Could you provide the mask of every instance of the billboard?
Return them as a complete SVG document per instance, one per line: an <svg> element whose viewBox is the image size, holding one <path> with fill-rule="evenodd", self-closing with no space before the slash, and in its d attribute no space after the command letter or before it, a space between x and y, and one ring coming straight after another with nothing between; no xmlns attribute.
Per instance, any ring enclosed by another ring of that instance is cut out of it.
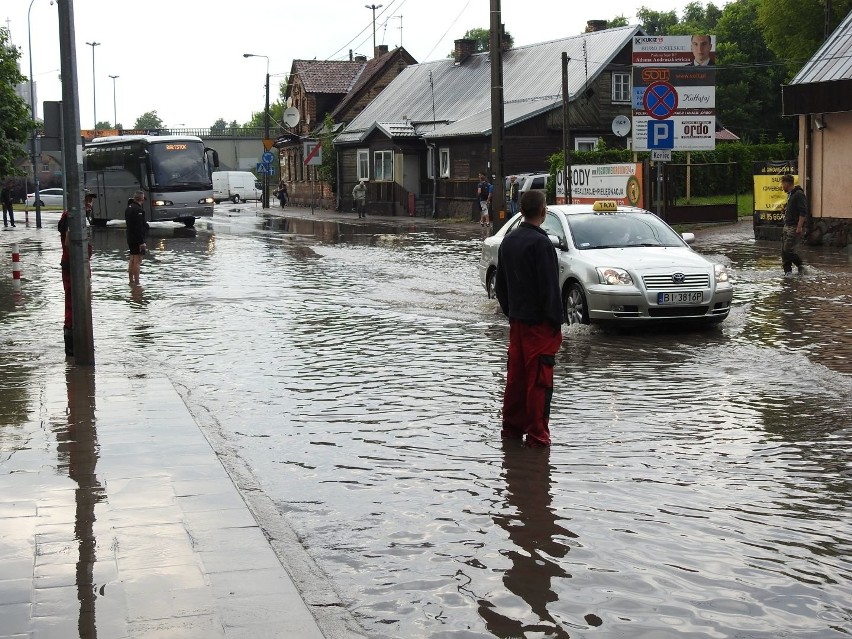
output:
<svg viewBox="0 0 852 639"><path fill-rule="evenodd" d="M716 36L703 34L696 34L689 36L633 36L632 61L633 66L714 66L716 57Z"/></svg>
<svg viewBox="0 0 852 639"><path fill-rule="evenodd" d="M571 185L572 203L592 203L598 200L614 200L620 204L644 208L642 163L625 163L623 164L589 165L576 165L571 167ZM556 177L556 204L563 204L567 203L563 173L560 169Z"/></svg>
<svg viewBox="0 0 852 639"><path fill-rule="evenodd" d="M697 150L711 150L715 148L716 109L715 98L715 69L712 65L700 66L682 63L678 66L633 66L632 83L633 146L635 151L664 150L686 151ZM665 41L670 37L662 36L653 39ZM675 38L688 38L688 36L671 36Z"/></svg>
<svg viewBox="0 0 852 639"><path fill-rule="evenodd" d="M785 161L781 162L755 162L753 175L754 195L754 209L755 221L763 224L779 226L783 224L783 210L787 200L787 195L781 187L781 177L785 174L791 174L794 178L794 184L798 184L797 161Z"/></svg>

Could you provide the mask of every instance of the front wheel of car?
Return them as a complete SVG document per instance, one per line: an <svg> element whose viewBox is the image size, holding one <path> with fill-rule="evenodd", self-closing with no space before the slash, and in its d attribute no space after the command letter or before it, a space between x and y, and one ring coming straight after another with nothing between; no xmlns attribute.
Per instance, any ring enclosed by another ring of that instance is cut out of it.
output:
<svg viewBox="0 0 852 639"><path fill-rule="evenodd" d="M574 282L570 284L564 297L564 310L565 320L569 325L582 324L589 324L589 318L586 298L583 290L579 283Z"/></svg>
<svg viewBox="0 0 852 639"><path fill-rule="evenodd" d="M496 268L494 268L488 273L487 280L487 295L490 300L496 298Z"/></svg>

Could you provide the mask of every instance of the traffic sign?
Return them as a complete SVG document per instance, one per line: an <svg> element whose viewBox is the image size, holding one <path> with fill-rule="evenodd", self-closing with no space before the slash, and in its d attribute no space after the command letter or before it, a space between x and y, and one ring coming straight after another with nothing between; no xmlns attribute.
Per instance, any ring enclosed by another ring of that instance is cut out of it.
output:
<svg viewBox="0 0 852 639"><path fill-rule="evenodd" d="M658 81L651 84L646 88L643 97L643 105L646 112L650 117L661 120L667 119L673 115L678 106L678 95L675 87L667 82Z"/></svg>
<svg viewBox="0 0 852 639"><path fill-rule="evenodd" d="M273 148L274 144L274 140L270 139L263 139L263 145L264 148L266 152L270 151L272 147Z"/></svg>
<svg viewBox="0 0 852 639"><path fill-rule="evenodd" d="M320 142L315 140L316 141L308 141L304 142L304 164L307 166L314 166L322 164L322 146Z"/></svg>
<svg viewBox="0 0 852 639"><path fill-rule="evenodd" d="M670 149L662 150L656 149L651 151L651 157L652 161L663 162L670 162L672 157L672 152Z"/></svg>
<svg viewBox="0 0 852 639"><path fill-rule="evenodd" d="M675 135L674 122L670 120L663 120L657 121L653 120L649 120L647 126L648 132L647 147L649 150L658 149L674 149L674 139Z"/></svg>
<svg viewBox="0 0 852 639"><path fill-rule="evenodd" d="M256 173L263 175L263 174L270 175L274 175L274 171L272 165L268 163L256 163Z"/></svg>
<svg viewBox="0 0 852 639"><path fill-rule="evenodd" d="M274 156L272 152L268 151L267 151L262 154L262 162L266 164L271 164L274 160Z"/></svg>

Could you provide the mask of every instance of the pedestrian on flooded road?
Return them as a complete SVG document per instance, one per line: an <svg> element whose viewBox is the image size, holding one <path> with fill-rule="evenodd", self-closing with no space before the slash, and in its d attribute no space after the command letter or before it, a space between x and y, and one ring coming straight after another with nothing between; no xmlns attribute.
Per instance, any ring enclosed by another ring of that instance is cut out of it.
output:
<svg viewBox="0 0 852 639"><path fill-rule="evenodd" d="M2 201L3 219L4 227L7 227L10 222L12 227L16 226L14 218L14 212L12 192L12 188L10 183L5 183L0 191L0 201Z"/></svg>
<svg viewBox="0 0 852 639"><path fill-rule="evenodd" d="M352 194L356 209L359 218L366 218L366 188L365 181L362 179L353 189Z"/></svg>
<svg viewBox="0 0 852 639"><path fill-rule="evenodd" d="M477 197L480 208L480 224L483 226L490 226L490 221L489 208L491 201L493 189L493 185L488 181L484 173L479 173L479 181L477 185Z"/></svg>
<svg viewBox="0 0 852 639"><path fill-rule="evenodd" d="M544 194L539 191L528 191L521 197L520 206L524 219L517 229L504 237L499 249L495 291L502 311L508 316L510 327L506 384L504 393L501 437L505 439L521 439L526 435L526 445L533 447L550 446L549 419L553 385L553 366L562 341L563 312L558 277L558 263L555 249L546 233L540 228L547 215Z"/></svg>
<svg viewBox="0 0 852 639"><path fill-rule="evenodd" d="M140 283L141 258L147 251L145 237L147 224L144 218L144 211L142 204L145 198L144 192L136 191L133 198L128 201L128 205L125 211L126 231L127 241L130 252L128 266L129 285L136 285Z"/></svg>
<svg viewBox="0 0 852 639"><path fill-rule="evenodd" d="M804 266L800 257L796 252L796 248L799 238L803 236L808 217L808 203L807 198L801 186L795 185L793 175L786 174L781 177L781 187L787 195L787 201L784 208L784 219L782 233L782 247L781 251L782 265L785 276L792 275L792 267L795 263L799 275L804 274Z"/></svg>

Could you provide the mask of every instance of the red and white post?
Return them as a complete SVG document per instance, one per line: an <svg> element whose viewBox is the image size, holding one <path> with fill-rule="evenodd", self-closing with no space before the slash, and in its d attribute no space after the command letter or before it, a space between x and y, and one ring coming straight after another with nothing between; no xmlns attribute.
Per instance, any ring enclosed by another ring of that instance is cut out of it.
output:
<svg viewBox="0 0 852 639"><path fill-rule="evenodd" d="M19 251L17 242L12 245L12 270L13 284L15 288L20 288L21 282L20 257Z"/></svg>

